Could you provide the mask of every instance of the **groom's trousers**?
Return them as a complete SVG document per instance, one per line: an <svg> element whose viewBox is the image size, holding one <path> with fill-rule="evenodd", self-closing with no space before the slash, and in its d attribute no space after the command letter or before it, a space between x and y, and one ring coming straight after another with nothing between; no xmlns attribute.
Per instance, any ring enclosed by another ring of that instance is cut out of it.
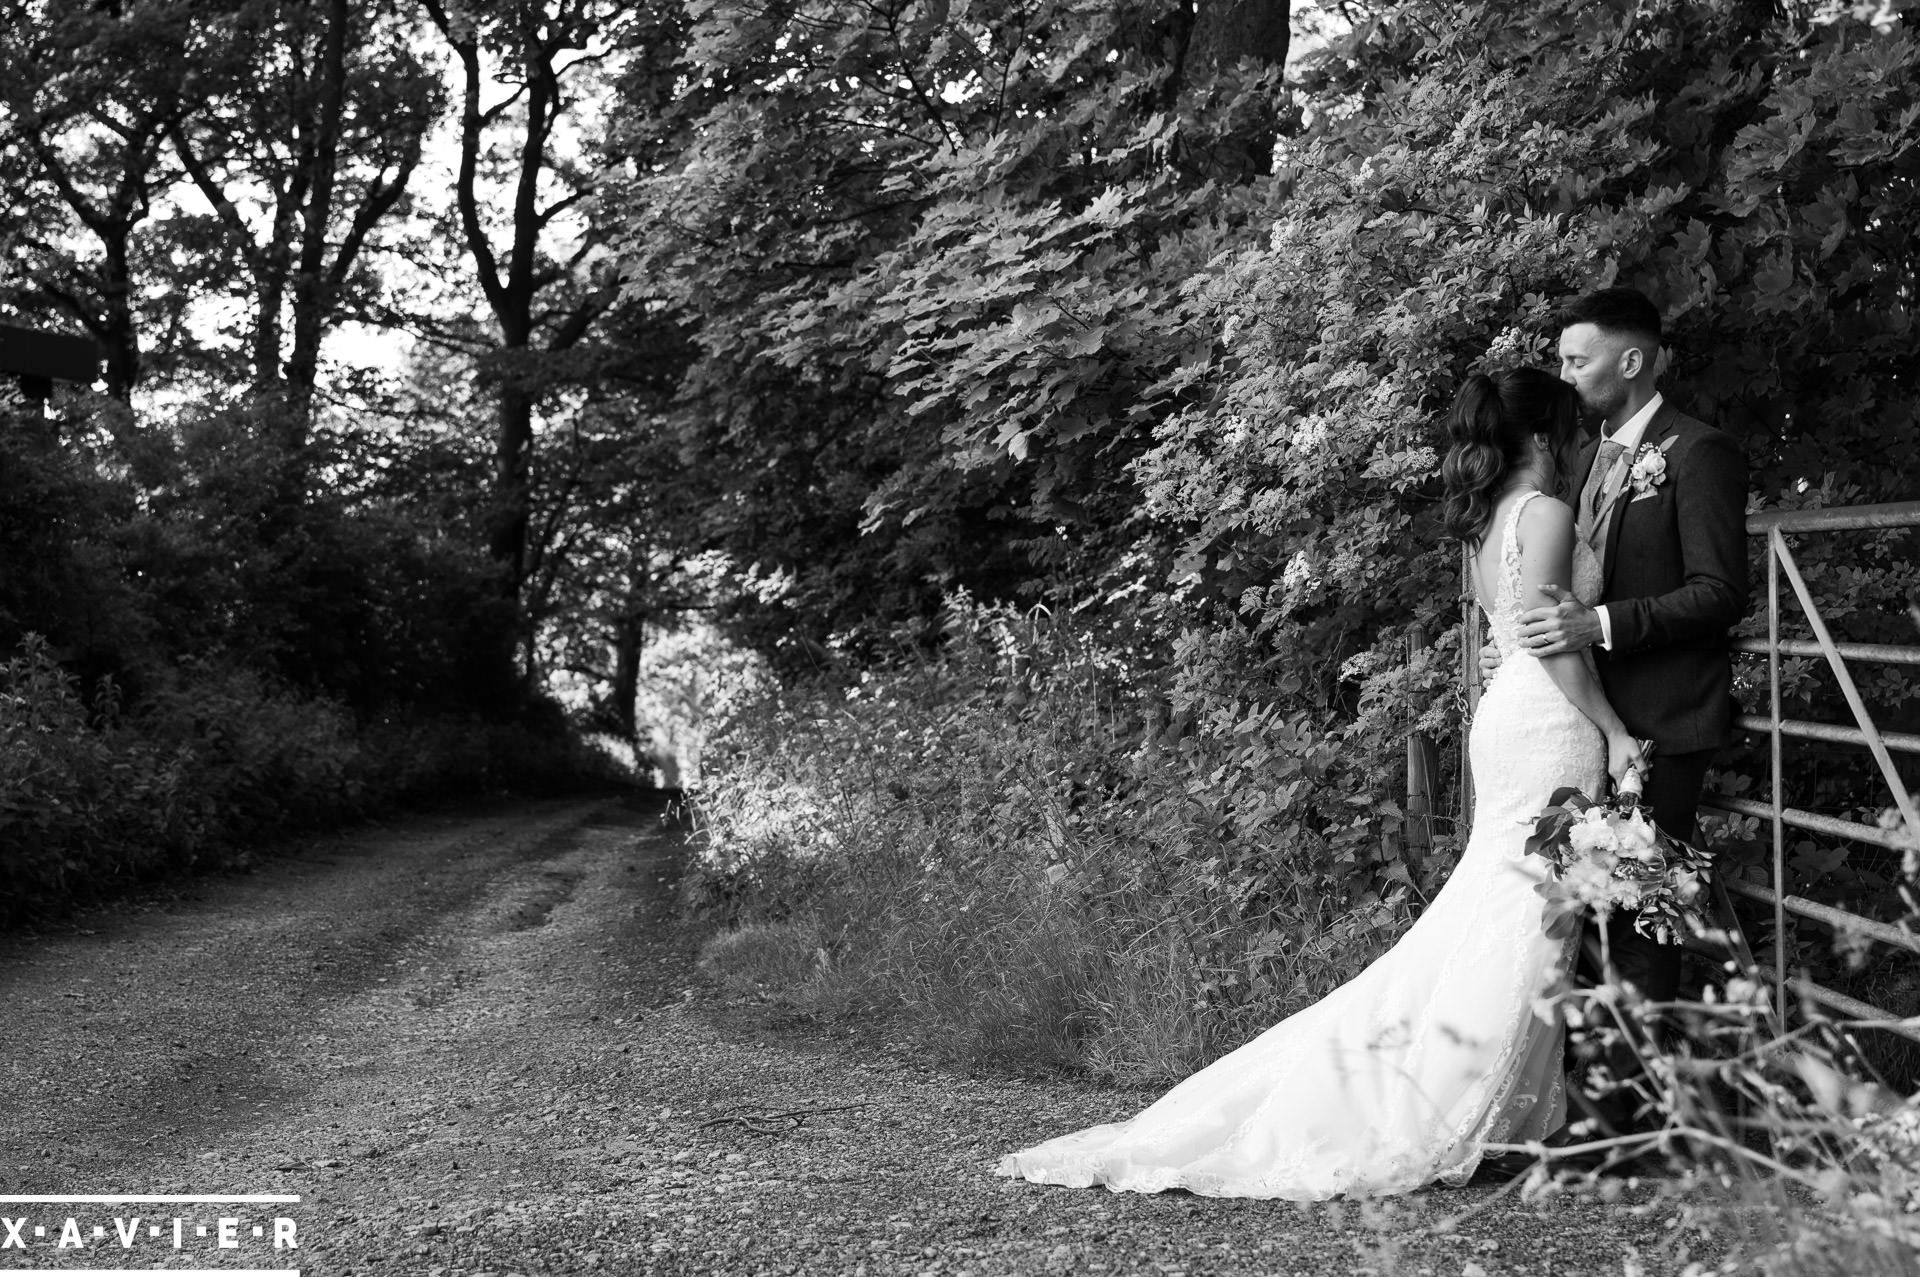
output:
<svg viewBox="0 0 1920 1277"><path fill-rule="evenodd" d="M1704 776L1716 749L1685 754L1655 754L1642 799L1659 829L1680 840L1692 841ZM1606 930L1608 954L1620 979L1635 986L1645 998L1660 1003L1677 998L1683 955L1680 946L1659 943L1634 931L1632 917L1616 912L1609 920ZM1658 1048L1658 1039L1635 1044L1620 1042L1601 1053L1611 1075L1621 1081L1640 1076L1639 1052ZM1619 1131L1637 1126L1638 1100L1625 1090L1592 1102L1596 1113ZM1590 932L1583 936L1578 969L1579 983L1588 987L1601 983L1598 937Z"/></svg>

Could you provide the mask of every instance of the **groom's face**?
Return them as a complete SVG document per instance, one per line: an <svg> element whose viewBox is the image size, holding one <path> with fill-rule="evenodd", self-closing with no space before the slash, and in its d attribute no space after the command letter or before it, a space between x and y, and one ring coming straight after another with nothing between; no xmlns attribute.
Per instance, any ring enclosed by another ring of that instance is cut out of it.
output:
<svg viewBox="0 0 1920 1277"><path fill-rule="evenodd" d="M1584 410L1594 418L1608 419L1628 402L1630 369L1636 372L1642 359L1638 342L1630 335L1606 331L1591 323L1577 323L1563 329L1559 341L1560 378L1575 388Z"/></svg>

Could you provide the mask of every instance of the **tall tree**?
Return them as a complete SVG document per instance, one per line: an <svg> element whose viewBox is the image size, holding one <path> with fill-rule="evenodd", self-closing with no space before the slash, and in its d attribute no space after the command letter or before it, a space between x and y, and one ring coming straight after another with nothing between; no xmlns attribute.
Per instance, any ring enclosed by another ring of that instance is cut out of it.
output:
<svg viewBox="0 0 1920 1277"><path fill-rule="evenodd" d="M606 0L494 0L465 6L426 0L426 9L457 62L461 97L455 223L497 332L485 370L495 387L494 512L488 548L504 569L505 586L516 595L528 576L536 412L549 386L568 379L567 367L553 359L577 348L617 294L609 277L595 267L599 237L580 214L593 189L591 166L583 161L581 104L599 83L598 71L611 54L610 29L619 7ZM504 191L504 211L492 206L493 190Z"/></svg>
<svg viewBox="0 0 1920 1277"><path fill-rule="evenodd" d="M254 388L284 396L289 409L284 418L296 444L305 438L323 338L342 313L363 254L383 221L400 209L442 99L438 75L415 51L417 31L410 13L394 3L350 4L345 0L245 0L225 15L232 38L212 46L206 69L209 99L204 110L173 120L167 137L185 173L215 211L220 229L245 266L253 319L248 343Z"/></svg>
<svg viewBox="0 0 1920 1277"><path fill-rule="evenodd" d="M67 0L0 2L0 156L4 157L9 220L21 231L31 292L85 328L104 350L108 394L129 401L143 374L137 234L175 174L166 161L167 130L197 105L201 89L193 5L173 0L142 0L112 7Z"/></svg>

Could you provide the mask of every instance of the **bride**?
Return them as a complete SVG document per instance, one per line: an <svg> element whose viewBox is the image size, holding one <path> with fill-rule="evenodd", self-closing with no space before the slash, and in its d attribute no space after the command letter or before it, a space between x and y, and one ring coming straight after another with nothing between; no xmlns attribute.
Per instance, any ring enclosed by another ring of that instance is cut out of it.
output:
<svg viewBox="0 0 1920 1277"><path fill-rule="evenodd" d="M1552 602L1541 588L1570 582L1575 596L1591 603L1601 588L1594 552L1574 535L1574 511L1549 494L1578 427L1575 390L1542 370L1519 369L1470 377L1448 416L1451 448L1443 464L1446 530L1471 548L1473 586L1503 660L1480 703L1468 739L1478 804L1469 841L1446 886L1394 947L1346 985L1182 1082L1132 1119L1070 1133L1002 1158L997 1173L1044 1183L1148 1192L1179 1188L1203 1195L1305 1200L1405 1192L1436 1180L1463 1183L1479 1166L1483 1144L1541 1139L1563 1125L1562 1026L1540 999L1572 962L1571 942L1548 939L1543 928L1542 862L1523 853L1531 821L1564 784L1595 793L1607 773L1617 780L1643 763L1634 740L1608 703L1583 653L1522 660L1517 618L1526 608Z"/></svg>

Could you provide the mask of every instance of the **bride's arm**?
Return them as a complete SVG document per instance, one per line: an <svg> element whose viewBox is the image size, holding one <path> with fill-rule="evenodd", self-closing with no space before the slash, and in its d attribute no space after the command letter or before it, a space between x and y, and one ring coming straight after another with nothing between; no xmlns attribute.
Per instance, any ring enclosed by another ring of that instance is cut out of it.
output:
<svg viewBox="0 0 1920 1277"><path fill-rule="evenodd" d="M1544 592L1542 586L1561 586L1572 582L1572 557L1575 533L1573 512L1566 504L1550 498L1530 500L1521 512L1519 530L1523 608L1551 605L1555 600ZM1608 743L1609 772L1617 783L1629 768L1644 768L1637 743L1607 699L1588 660L1581 652L1565 652L1536 658L1566 698L1601 729Z"/></svg>

